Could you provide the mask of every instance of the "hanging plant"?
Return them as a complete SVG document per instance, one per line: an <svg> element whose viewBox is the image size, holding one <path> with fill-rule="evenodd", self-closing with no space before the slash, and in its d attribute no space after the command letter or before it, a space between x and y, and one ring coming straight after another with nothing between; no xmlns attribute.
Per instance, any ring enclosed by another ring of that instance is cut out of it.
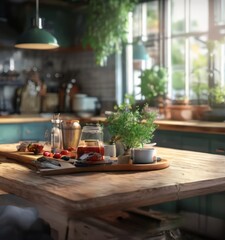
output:
<svg viewBox="0 0 225 240"><path fill-rule="evenodd" d="M90 0L87 9L87 20L86 31L83 38L83 43L84 47L89 46L94 50L95 54L96 64L99 65L103 65L106 61L109 56L117 52L120 52L122 48L122 44L127 41L128 23L128 16L129 12L133 11L134 7L138 0Z"/></svg>

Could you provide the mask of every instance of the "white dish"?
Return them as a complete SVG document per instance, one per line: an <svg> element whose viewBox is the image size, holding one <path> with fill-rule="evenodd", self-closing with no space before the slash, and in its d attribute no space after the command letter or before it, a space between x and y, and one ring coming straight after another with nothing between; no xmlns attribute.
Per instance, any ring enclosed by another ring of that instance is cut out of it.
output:
<svg viewBox="0 0 225 240"><path fill-rule="evenodd" d="M145 145L142 147L147 148L151 148L157 144L155 143L151 143L147 144L143 144Z"/></svg>

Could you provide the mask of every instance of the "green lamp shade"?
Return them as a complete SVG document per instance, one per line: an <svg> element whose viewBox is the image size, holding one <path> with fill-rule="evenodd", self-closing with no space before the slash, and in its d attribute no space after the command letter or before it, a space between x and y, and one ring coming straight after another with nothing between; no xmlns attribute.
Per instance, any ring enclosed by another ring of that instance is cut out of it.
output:
<svg viewBox="0 0 225 240"><path fill-rule="evenodd" d="M145 47L143 43L142 42L138 42L134 44L133 49L133 59L136 60L148 60L148 58L149 58Z"/></svg>
<svg viewBox="0 0 225 240"><path fill-rule="evenodd" d="M27 31L24 32L18 39L15 45L16 48L30 49L43 50L54 49L59 47L57 41L54 36L53 36L47 31L41 28L36 27L32 27Z"/></svg>

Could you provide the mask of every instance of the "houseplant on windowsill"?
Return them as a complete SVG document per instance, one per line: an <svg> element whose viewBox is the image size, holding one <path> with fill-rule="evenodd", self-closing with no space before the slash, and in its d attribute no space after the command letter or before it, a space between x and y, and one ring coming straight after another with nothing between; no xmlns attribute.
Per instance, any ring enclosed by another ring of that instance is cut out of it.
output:
<svg viewBox="0 0 225 240"><path fill-rule="evenodd" d="M131 158L131 154L130 152L131 148L143 147L144 143L150 143L153 136L154 131L156 130L157 126L154 122L156 116L156 112L152 111L145 111L146 107L141 110L137 107L134 109L132 109L131 104L125 103L118 106L114 108L117 110L107 117L107 121L109 133L111 134L115 142L121 144L124 152L123 155L118 156L118 161L123 162L128 162Z"/></svg>
<svg viewBox="0 0 225 240"><path fill-rule="evenodd" d="M141 81L139 86L141 91L141 94L145 99L148 105L153 106L157 106L160 98L164 99L166 94L167 76L167 69L163 67L160 67L155 65L149 69L147 69L143 70L140 76Z"/></svg>
<svg viewBox="0 0 225 240"><path fill-rule="evenodd" d="M225 119L225 86L220 86L222 85L218 84L209 90L209 102L211 109L211 111L206 112L204 117L205 117L206 120L213 121L224 121Z"/></svg>
<svg viewBox="0 0 225 240"><path fill-rule="evenodd" d="M209 91L208 84L206 80L208 76L206 75L208 74L206 69L200 66L198 67L199 63L193 71L193 75L191 85L191 93L192 91L194 95L191 101L192 106L192 110L193 116L191 117L195 120L202 120L204 116L204 113L210 110L210 107L208 103L208 99Z"/></svg>

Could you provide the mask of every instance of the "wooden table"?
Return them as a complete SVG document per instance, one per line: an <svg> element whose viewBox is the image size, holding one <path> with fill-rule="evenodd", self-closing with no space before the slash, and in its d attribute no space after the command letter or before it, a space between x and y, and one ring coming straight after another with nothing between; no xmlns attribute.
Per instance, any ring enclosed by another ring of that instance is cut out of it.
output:
<svg viewBox="0 0 225 240"><path fill-rule="evenodd" d="M225 190L225 157L217 155L186 151L162 148L157 147L157 152L159 156L170 161L170 166L163 170L140 172L117 172L79 173L66 175L46 176L40 176L35 172L22 165L11 161L5 162L3 156L0 165L0 188L4 191L14 194L35 203L57 211L68 217L76 215L88 216L101 214L100 212L119 210L177 200L190 197L218 192Z"/></svg>
<svg viewBox="0 0 225 240"><path fill-rule="evenodd" d="M0 156L0 189L7 192L29 201L37 206L40 211L42 217L51 223L51 227L58 230L58 240L64 239L73 240L76 233L76 239L84 239L88 236L86 230L89 229L90 239L103 239L101 233L97 233L93 225L97 225L99 230L106 228L105 224L101 225L96 217L101 216L124 210L137 208L143 206L148 206L170 201L225 191L225 156L171 149L157 147L157 153L161 158L169 160L170 166L162 170L150 171L128 172L95 172L48 176L41 176L31 169L3 156ZM15 150L15 144L4 144L0 146L0 152ZM114 228L110 236L113 238ZM103 234L108 236L108 232ZM94 238L93 234L97 234Z"/></svg>

